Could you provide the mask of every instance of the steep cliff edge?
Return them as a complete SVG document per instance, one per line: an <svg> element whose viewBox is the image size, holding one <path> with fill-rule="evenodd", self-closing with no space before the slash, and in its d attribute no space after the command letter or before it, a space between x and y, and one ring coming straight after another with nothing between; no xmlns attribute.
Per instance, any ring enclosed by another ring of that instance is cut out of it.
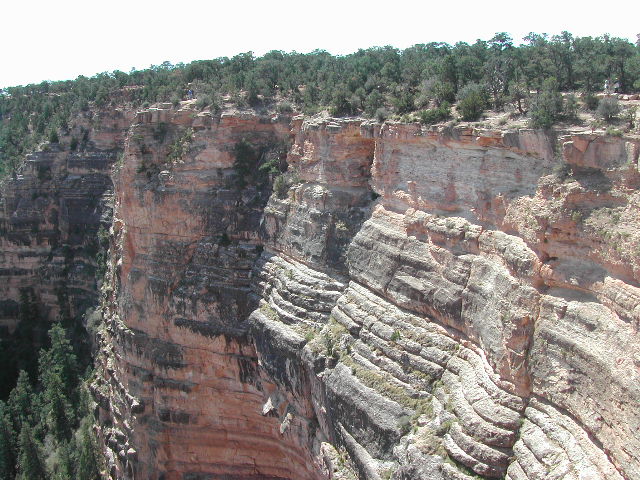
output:
<svg viewBox="0 0 640 480"><path fill-rule="evenodd" d="M186 105L181 109L152 109L137 114L124 139L124 156L113 179L115 192L108 267L101 293L103 321L93 390L100 407L100 428L112 478L190 479L460 479L477 478L538 479L640 479L640 348L637 329L640 316L640 180L638 139L528 131L506 132L479 130L464 126L428 129L414 124L378 124L342 119L262 116L254 113L197 114ZM268 158L284 161L283 144L289 169L273 192L258 164ZM249 144L256 155L239 176L239 144ZM20 203L5 201L5 226Z"/></svg>

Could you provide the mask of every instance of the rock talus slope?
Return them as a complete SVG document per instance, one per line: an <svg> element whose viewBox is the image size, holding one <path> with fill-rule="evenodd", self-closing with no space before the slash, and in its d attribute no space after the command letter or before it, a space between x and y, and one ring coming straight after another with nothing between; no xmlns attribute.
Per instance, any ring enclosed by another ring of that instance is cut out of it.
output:
<svg viewBox="0 0 640 480"><path fill-rule="evenodd" d="M153 110L139 113L127 136L123 166L116 178L110 266L102 293L104 317L98 375L94 385L112 478L195 479L325 479L329 478L414 479L640 479L640 351L637 332L640 315L639 141L591 135L548 135L537 131L495 132L462 127L431 129L409 124L370 124L357 120L267 118L252 114L192 115L187 110ZM240 142L249 142L262 156L278 157L287 142L287 190L272 192L256 172L248 184L238 182L235 153Z"/></svg>

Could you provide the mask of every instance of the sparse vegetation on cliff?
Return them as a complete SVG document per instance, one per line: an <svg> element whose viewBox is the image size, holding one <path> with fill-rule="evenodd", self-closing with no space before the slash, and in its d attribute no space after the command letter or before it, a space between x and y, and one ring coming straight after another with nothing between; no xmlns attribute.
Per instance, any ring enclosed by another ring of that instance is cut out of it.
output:
<svg viewBox="0 0 640 480"><path fill-rule="evenodd" d="M234 164L235 175L234 176L235 184L238 189L242 189L249 185L254 185L260 189L268 183L275 175L274 188L277 190L279 198L288 189L287 178L282 176L286 163L282 160L286 152L286 146L275 142L264 145L255 144L243 137L239 142L235 144L233 152L235 157Z"/></svg>

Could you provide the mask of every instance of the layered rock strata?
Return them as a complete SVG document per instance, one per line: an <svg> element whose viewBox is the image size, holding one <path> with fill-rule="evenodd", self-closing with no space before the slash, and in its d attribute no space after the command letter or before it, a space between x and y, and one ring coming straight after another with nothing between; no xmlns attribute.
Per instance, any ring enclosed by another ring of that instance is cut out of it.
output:
<svg viewBox="0 0 640 480"><path fill-rule="evenodd" d="M111 169L122 150L125 135L132 116L125 111L115 110L100 113L87 113L73 119L73 126L58 143L45 145L40 151L28 155L19 171L4 181L0 197L0 335L6 346L15 340L17 324L28 314L35 330L22 336L31 336L35 345L24 345L24 348L36 348L45 341L50 322L63 318L72 323L80 323L88 310L98 307L97 281L102 275L106 259L102 244L110 227L113 192ZM5 373L9 367L4 364ZM71 148L72 138L75 145Z"/></svg>
<svg viewBox="0 0 640 480"><path fill-rule="evenodd" d="M104 321L95 390L111 478L194 479L306 479L349 478L396 479L543 478L640 479L638 322L640 313L639 262L640 257L638 139L583 135L485 131L464 127L431 129L409 124L374 124L351 120L264 117L256 114L212 114L166 108L140 112L128 132L122 166L114 181L116 193L109 268L102 292ZM238 181L238 144L249 144L264 157L277 156L283 143L291 143L286 158L288 170L273 193L255 169L248 182Z"/></svg>

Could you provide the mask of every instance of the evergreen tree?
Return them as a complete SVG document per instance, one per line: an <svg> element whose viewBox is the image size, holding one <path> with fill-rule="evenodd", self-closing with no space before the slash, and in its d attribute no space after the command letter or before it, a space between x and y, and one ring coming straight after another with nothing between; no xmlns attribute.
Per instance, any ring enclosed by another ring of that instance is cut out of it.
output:
<svg viewBox="0 0 640 480"><path fill-rule="evenodd" d="M482 85L476 84L468 84L462 88L458 94L458 110L464 121L475 121L479 119L487 105L487 96L486 91Z"/></svg>
<svg viewBox="0 0 640 480"><path fill-rule="evenodd" d="M46 421L49 432L53 435L57 442L63 443L69 440L71 436L73 416L67 399L64 394L62 382L57 374L54 373L50 378L44 397L46 404L47 412Z"/></svg>
<svg viewBox="0 0 640 480"><path fill-rule="evenodd" d="M71 442L67 443L63 443L57 450L57 460L52 477L53 480L73 480L76 478L74 474L74 459Z"/></svg>
<svg viewBox="0 0 640 480"><path fill-rule="evenodd" d="M24 424L28 424L32 422L32 416L34 395L32 386L27 373L22 369L19 374L18 380L16 385L9 395L8 406L15 432L20 432Z"/></svg>
<svg viewBox="0 0 640 480"><path fill-rule="evenodd" d="M8 409L5 403L0 400L0 480L11 480L15 478L16 459L15 456L16 451L15 438L15 434L8 416Z"/></svg>
<svg viewBox="0 0 640 480"><path fill-rule="evenodd" d="M543 81L541 92L533 99L530 111L530 123L533 128L550 128L559 118L562 114L563 110L563 99L558 87L557 80L553 77L547 79Z"/></svg>
<svg viewBox="0 0 640 480"><path fill-rule="evenodd" d="M33 432L28 423L23 423L19 439L18 471L17 480L46 480L46 471L40 447L34 437Z"/></svg>
<svg viewBox="0 0 640 480"><path fill-rule="evenodd" d="M77 406L77 391L79 370L76 356L70 343L65 334L65 330L58 324L54 324L50 330L49 334L51 341L51 348L41 351L39 361L39 379L45 392L51 392L60 388L63 397L70 401L73 406Z"/></svg>
<svg viewBox="0 0 640 480"><path fill-rule="evenodd" d="M75 478L79 480L99 480L100 476L100 472L101 458L95 437L91 427L91 422L89 418L85 418L82 423L79 431L77 435L77 445L78 459L76 476Z"/></svg>

